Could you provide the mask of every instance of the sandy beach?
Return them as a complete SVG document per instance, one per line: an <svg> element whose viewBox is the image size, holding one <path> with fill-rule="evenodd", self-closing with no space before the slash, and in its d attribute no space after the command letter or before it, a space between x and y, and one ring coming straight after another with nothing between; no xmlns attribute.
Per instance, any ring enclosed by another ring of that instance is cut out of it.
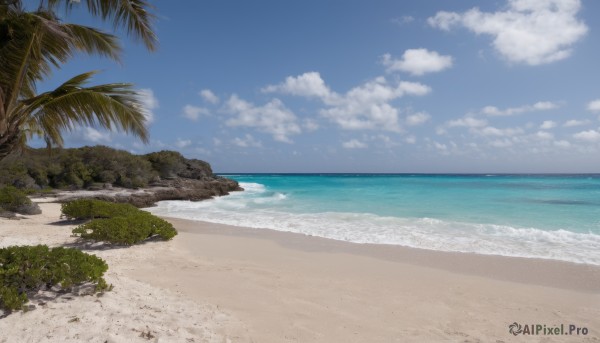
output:
<svg viewBox="0 0 600 343"><path fill-rule="evenodd" d="M169 219L181 233L170 242L152 242L127 248L87 250L106 260L110 267L106 277L115 289L101 296L39 295L31 300L31 311L13 313L0 320L0 342L277 342L563 342L600 341L600 267L545 260L437 252L393 246L355 244L269 230L241 228L208 223ZM69 236L73 225L59 222L60 204L41 203L43 214L19 220L0 219L0 246L23 244L73 245L76 239ZM549 327L574 325L587 328L587 335L571 336L512 336L507 328L513 321L523 325L540 324Z"/></svg>

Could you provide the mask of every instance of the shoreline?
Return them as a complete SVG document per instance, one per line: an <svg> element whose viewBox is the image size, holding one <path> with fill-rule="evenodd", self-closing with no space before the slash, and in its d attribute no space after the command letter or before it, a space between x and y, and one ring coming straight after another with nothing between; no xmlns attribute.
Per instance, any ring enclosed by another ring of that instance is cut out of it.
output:
<svg viewBox="0 0 600 343"><path fill-rule="evenodd" d="M387 244L357 243L292 232L282 231L265 228L253 228L171 217L160 216L173 224L181 232L254 238L272 241L286 248L310 252L347 253L389 261L443 270L455 273L486 277L498 280L515 282L594 293L600 292L600 266L559 260L461 252L451 252ZM574 285L570 280L580 280Z"/></svg>
<svg viewBox="0 0 600 343"><path fill-rule="evenodd" d="M153 241L129 247L84 250L105 259L109 266L106 278L115 288L100 297L61 295L49 300L45 295L31 298L32 311L14 313L0 320L0 342L183 342L415 342L484 342L493 341L596 342L600 336L600 268L566 262L459 253L449 253L394 246L359 244L266 229L253 229L179 219L165 218L177 228L179 235L167 242ZM56 203L40 203L43 213L20 220L0 219L0 246L46 244L53 246L71 245L77 240L69 234L75 224L59 221L60 205ZM507 328L512 322L553 326L562 324L588 328L586 336L548 336L514 337Z"/></svg>

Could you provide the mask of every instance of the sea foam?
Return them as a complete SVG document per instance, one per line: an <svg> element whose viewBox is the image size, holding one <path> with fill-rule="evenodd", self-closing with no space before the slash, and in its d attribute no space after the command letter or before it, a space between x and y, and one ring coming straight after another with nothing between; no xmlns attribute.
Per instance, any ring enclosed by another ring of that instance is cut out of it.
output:
<svg viewBox="0 0 600 343"><path fill-rule="evenodd" d="M578 233L565 230L543 230L538 228L454 221L426 217L414 218L376 215L371 213L339 212L295 213L278 208L277 204L291 200L287 194L271 191L261 184L255 183L244 183L240 185L247 191L200 202L176 201L164 201L148 211L158 215L247 227L268 229L291 232L356 243L387 244L442 251L461 252L532 258L550 259L589 264L600 265L600 235L592 233Z"/></svg>

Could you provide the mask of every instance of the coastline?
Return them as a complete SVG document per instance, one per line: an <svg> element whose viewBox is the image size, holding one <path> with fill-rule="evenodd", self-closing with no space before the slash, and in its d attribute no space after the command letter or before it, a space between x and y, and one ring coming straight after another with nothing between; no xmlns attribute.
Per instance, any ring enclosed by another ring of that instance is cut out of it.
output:
<svg viewBox="0 0 600 343"><path fill-rule="evenodd" d="M189 341L230 342L411 342L430 341L434 342L523 341L565 342L597 341L600 337L600 267L556 261L431 251L409 248L349 243L285 232L235 227L209 223L167 218L179 230L179 235L169 242L151 242L133 247L90 251L106 260L109 266L106 278L116 288L101 297L62 297L40 304L32 300L35 309L25 313L16 313L0 320L0 342L26 341L171 342ZM71 224L58 223L60 204L42 204L43 214L18 221L0 220L0 245L43 243L56 246L75 242L70 235ZM515 337L507 331L512 322L549 325L572 324L585 327L590 331L586 336L549 336ZM153 338L141 337L144 332L150 332Z"/></svg>
<svg viewBox="0 0 600 343"><path fill-rule="evenodd" d="M176 289L194 300L209 302L231 310L234 316L246 324L251 340L263 342L296 341L350 342L431 341L511 341L516 338L508 333L508 325L514 322L554 325L561 323L580 323L591 331L587 337L567 337L567 342L599 339L600 314L600 267L555 261L441 252L399 247L357 244L270 230L254 229L168 218L182 234L174 243L177 251L186 252L180 264L175 262L134 271L137 278L156 286ZM540 337L547 341L565 341L565 337ZM150 271L157 268L161 270L160 277ZM197 268L198 273L189 273Z"/></svg>
<svg viewBox="0 0 600 343"><path fill-rule="evenodd" d="M471 253L441 251L385 244L357 243L343 241L291 232L236 226L162 216L170 222L181 232L250 238L271 241L285 248L307 252L332 253L342 253L363 256L391 262L403 263L415 266L437 269L455 273L484 277L498 280L522 283L594 293L600 293L600 266L548 259L517 257ZM573 280L579 280L574 285Z"/></svg>

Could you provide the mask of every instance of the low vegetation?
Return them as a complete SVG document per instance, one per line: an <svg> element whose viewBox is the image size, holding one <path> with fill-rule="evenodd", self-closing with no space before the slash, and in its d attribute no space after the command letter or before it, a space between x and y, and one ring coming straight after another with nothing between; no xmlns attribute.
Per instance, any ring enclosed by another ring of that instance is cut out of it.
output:
<svg viewBox="0 0 600 343"><path fill-rule="evenodd" d="M28 198L26 193L12 186L8 186L0 188L0 212L17 213L26 215L37 214L41 213L39 206L35 204Z"/></svg>
<svg viewBox="0 0 600 343"><path fill-rule="evenodd" d="M119 216L126 216L132 213L141 212L136 207L128 204L114 203L99 200L89 199L81 199L68 202L61 205L62 214L68 219L76 219L80 220L85 219L108 218Z"/></svg>
<svg viewBox="0 0 600 343"><path fill-rule="evenodd" d="M154 236L164 240L170 240L178 233L170 223L147 212L138 209L131 205L112 203L98 200L82 199L63 204L62 209L63 214L69 218L84 219L93 219L73 229L73 234L85 240L121 245L130 245L142 242Z"/></svg>
<svg viewBox="0 0 600 343"><path fill-rule="evenodd" d="M69 149L54 149L50 153L45 149L29 149L23 156L15 155L9 156L0 162L0 185L9 185L24 189L42 189L46 188L69 189L93 189L108 186L115 186L127 188L139 188L144 187L163 178L180 177L199 179L213 174L209 164L203 161L185 159L180 153L172 151L162 151L144 155L134 155L128 152L103 146L95 146Z"/></svg>
<svg viewBox="0 0 600 343"><path fill-rule="evenodd" d="M28 294L34 293L42 289L57 286L63 289L68 289L74 286L89 283L95 284L95 291L98 292L107 289L107 284L103 277L108 268L107 264L100 258L74 249L58 247L50 248L44 245L36 246L15 246L0 249L0 308L11 311L21 309L28 301Z"/></svg>

